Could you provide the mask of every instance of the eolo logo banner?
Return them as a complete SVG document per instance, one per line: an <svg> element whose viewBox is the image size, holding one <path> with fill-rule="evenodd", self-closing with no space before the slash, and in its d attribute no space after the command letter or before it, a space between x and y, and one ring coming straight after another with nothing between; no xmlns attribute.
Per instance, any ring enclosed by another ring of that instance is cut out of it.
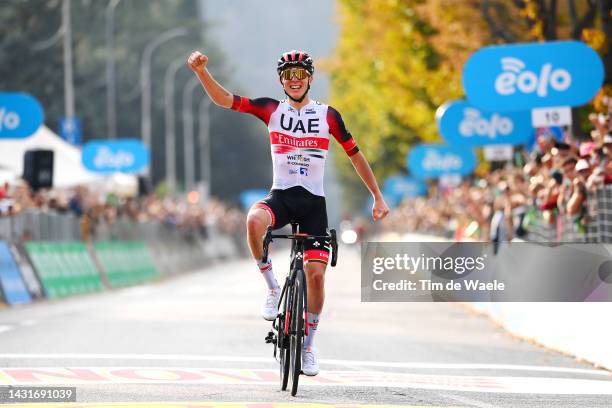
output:
<svg viewBox="0 0 612 408"><path fill-rule="evenodd" d="M463 85L469 102L479 108L491 111L517 111L541 107L578 106L585 104L596 94L603 82L604 75L603 64L598 54L586 44L576 41L558 41L556 42L517 44L484 47L472 55L466 63L463 72Z"/></svg>
<svg viewBox="0 0 612 408"><path fill-rule="evenodd" d="M9 138L24 138L29 136L36 132L43 122L44 116L43 109L39 102L32 96L26 93L8 93L0 92L0 139Z"/></svg>
<svg viewBox="0 0 612 408"><path fill-rule="evenodd" d="M471 149L460 146L449 146L433 144L421 144L411 149L407 157L407 165L412 175L421 179L436 178L446 175L457 175L464 176L470 174L476 166L477 162L476 156Z"/></svg>
<svg viewBox="0 0 612 408"><path fill-rule="evenodd" d="M445 103L437 109L436 116L439 132L449 145L458 145L466 147L472 147L496 144L518 145L527 143L532 132L530 121L530 115L529 111L505 112L485 112L471 105L465 101L458 100Z"/></svg>
<svg viewBox="0 0 612 408"><path fill-rule="evenodd" d="M93 172L104 173L124 172L125 173L136 173L143 169L149 164L150 158L149 150L140 140L134 139L122 139L113 141L99 140L94 140L87 143L84 147L82 153L82 162L85 168Z"/></svg>

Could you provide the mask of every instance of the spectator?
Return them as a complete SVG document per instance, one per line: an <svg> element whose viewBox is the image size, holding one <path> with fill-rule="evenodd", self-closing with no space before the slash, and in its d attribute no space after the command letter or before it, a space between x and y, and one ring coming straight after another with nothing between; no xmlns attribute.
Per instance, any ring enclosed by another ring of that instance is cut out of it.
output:
<svg viewBox="0 0 612 408"><path fill-rule="evenodd" d="M0 200L2 200L8 197L9 189L9 183L7 182L6 181L2 187L0 187Z"/></svg>

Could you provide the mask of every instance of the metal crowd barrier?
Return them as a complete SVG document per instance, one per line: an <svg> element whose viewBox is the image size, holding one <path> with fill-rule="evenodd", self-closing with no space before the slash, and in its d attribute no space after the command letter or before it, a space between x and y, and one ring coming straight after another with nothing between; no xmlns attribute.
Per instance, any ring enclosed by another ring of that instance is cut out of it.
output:
<svg viewBox="0 0 612 408"><path fill-rule="evenodd" d="M244 254L244 235L239 232L231 233L220 231L215 225L207 226L208 230L206 234L201 228L196 226L188 228L153 221L137 222L125 219L120 219L112 223L101 221L87 221L72 214L28 210L12 216L0 216L0 241L16 242L21 241L80 241L86 239L97 241L128 240L140 240L153 244L181 247L186 245L201 246L207 240L205 235L215 238L209 241L219 240Z"/></svg>
<svg viewBox="0 0 612 408"><path fill-rule="evenodd" d="M579 226L574 217L569 217L563 214L557 214L555 220L554 224L548 224L542 219L541 214L528 226L528 233L527 240L534 242L556 242L579 243L608 243L612 242L612 185L602 187L593 193L589 193L587 200L587 204L588 224L584 227Z"/></svg>
<svg viewBox="0 0 612 408"><path fill-rule="evenodd" d="M81 229L81 223L79 218L71 214L64 214L49 212L44 212L28 210L16 215L0 217L0 240L12 241L19 240L35 240L56 241L79 240L82 238Z"/></svg>

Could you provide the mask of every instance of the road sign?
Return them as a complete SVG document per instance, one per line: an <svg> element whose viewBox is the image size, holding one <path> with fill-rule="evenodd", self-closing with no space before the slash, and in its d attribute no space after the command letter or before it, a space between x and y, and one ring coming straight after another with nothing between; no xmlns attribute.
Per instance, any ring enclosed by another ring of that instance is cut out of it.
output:
<svg viewBox="0 0 612 408"><path fill-rule="evenodd" d="M439 186L443 188L457 188L461 183L462 178L460 175L456 174L446 174L439 177Z"/></svg>
<svg viewBox="0 0 612 408"><path fill-rule="evenodd" d="M490 146L486 146L483 148L484 152L484 156L485 160L490 161L504 161L511 160L513 155L513 145L492 145Z"/></svg>
<svg viewBox="0 0 612 408"><path fill-rule="evenodd" d="M82 134L81 123L80 119L76 117L70 118L60 118L60 134L61 138L74 145L81 145L82 138Z"/></svg>

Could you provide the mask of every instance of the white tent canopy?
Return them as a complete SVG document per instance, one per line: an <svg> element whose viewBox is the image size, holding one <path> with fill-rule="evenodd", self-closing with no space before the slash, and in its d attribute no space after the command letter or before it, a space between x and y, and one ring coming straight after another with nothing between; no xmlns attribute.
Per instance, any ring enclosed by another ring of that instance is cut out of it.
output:
<svg viewBox="0 0 612 408"><path fill-rule="evenodd" d="M81 150L63 140L43 124L32 136L24 139L0 139L0 177L9 182L20 178L23 173L23 164L25 151L35 149L46 149L54 151L53 187L67 188L79 185L94 185L110 187L118 183L111 181L119 176L121 186L126 184L126 178L130 178L130 185L137 185L136 177L127 175L105 176L89 171L84 167L81 161ZM10 173L13 177L11 181Z"/></svg>

